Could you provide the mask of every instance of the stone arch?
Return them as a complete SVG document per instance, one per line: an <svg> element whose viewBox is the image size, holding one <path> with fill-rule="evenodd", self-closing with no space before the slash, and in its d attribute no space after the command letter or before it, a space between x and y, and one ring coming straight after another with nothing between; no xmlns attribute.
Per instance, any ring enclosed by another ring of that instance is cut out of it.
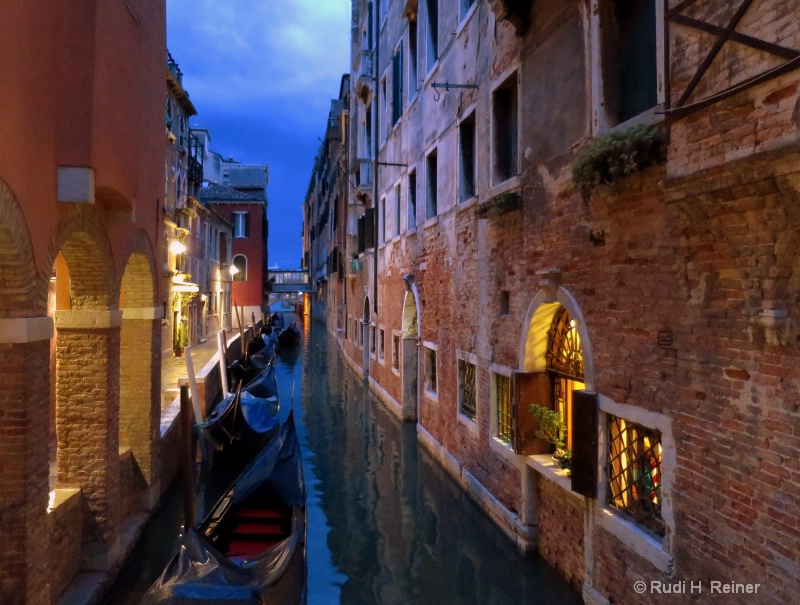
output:
<svg viewBox="0 0 800 605"><path fill-rule="evenodd" d="M11 189L0 178L0 265L2 278L0 282L0 317L6 318L40 316L46 315L47 293L47 282L46 277L37 273L32 243L28 226L19 203Z"/></svg>
<svg viewBox="0 0 800 605"><path fill-rule="evenodd" d="M529 306L520 336L519 353L519 369L528 372L542 372L546 370L547 333L558 310L563 307L576 322L584 359L584 377L585 389L595 391L595 378L591 338L581 308L568 290L559 286L554 292L541 289L537 292Z"/></svg>
<svg viewBox="0 0 800 605"><path fill-rule="evenodd" d="M59 223L50 244L45 266L49 272L58 254L62 254L69 268L71 282L70 295L70 307L75 310L102 309L116 308L118 304L118 290L113 261L113 254L109 239L102 223L94 210L84 207L77 207L70 210Z"/></svg>
<svg viewBox="0 0 800 605"><path fill-rule="evenodd" d="M12 575L4 574L0 589L0 602L50 603L48 557L41 554L49 552L48 485L48 423L41 420L48 418L49 398L49 340L52 333L52 321L47 316L47 276L37 273L30 232L20 202L6 183L0 179L0 354L4 362L0 365L0 417L0 493L0 570L16 570Z"/></svg>
<svg viewBox="0 0 800 605"><path fill-rule="evenodd" d="M401 330L404 337L412 336L417 338L421 338L421 326L420 319L421 314L417 285L412 283L409 290L405 292L402 311L401 326Z"/></svg>
<svg viewBox="0 0 800 605"><path fill-rule="evenodd" d="M160 418L160 360L162 307L155 304L157 287L154 256L148 237L138 230L131 239L126 253L127 257L120 283L120 305L122 312L120 339L119 445L122 452L122 476L129 480L121 486L128 507L122 513L131 512L136 506L135 497L153 485L156 475L158 425ZM148 497L145 507L151 502Z"/></svg>

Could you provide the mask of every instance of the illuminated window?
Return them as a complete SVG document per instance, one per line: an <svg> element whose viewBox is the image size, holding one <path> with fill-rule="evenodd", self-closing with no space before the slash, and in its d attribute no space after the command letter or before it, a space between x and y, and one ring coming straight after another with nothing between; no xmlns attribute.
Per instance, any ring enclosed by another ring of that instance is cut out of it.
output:
<svg viewBox="0 0 800 605"><path fill-rule="evenodd" d="M496 415L497 427L497 437L507 443L511 443L512 434L511 415L511 400L510 377L494 373L494 391Z"/></svg>
<svg viewBox="0 0 800 605"><path fill-rule="evenodd" d="M548 336L547 368L552 377L553 391L553 399L555 407L561 414L567 428L566 435L563 436L567 449L572 449L572 391L584 389L584 377L583 356L576 322L572 319L567 311L562 307L555 315Z"/></svg>
<svg viewBox="0 0 800 605"><path fill-rule="evenodd" d="M247 258L243 255L236 255L233 259L233 265L238 270L233 274L232 279L234 281L247 281Z"/></svg>
<svg viewBox="0 0 800 605"><path fill-rule="evenodd" d="M665 523L661 515L662 501L662 455L661 432L609 415L608 428L608 457L607 462L608 490L608 505L633 521L656 537L663 538L666 532Z"/></svg>

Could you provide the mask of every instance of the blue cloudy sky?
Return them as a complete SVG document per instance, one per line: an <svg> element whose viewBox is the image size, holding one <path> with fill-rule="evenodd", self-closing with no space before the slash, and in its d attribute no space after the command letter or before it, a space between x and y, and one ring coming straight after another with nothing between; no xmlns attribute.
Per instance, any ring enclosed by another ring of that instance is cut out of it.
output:
<svg viewBox="0 0 800 605"><path fill-rule="evenodd" d="M210 129L213 151L246 163L268 163L270 168L270 182L268 190L270 227L269 264L289 268L300 267L301 253L302 204L316 153L325 129L331 99L338 95L340 81L349 64L350 0L167 0L168 48L184 73L183 84L199 113L190 120L191 125Z"/></svg>

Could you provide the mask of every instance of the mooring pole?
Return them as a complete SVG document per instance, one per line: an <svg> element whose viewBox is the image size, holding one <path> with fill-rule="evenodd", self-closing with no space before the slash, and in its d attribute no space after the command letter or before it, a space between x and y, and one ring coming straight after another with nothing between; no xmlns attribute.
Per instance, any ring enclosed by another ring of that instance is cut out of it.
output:
<svg viewBox="0 0 800 605"><path fill-rule="evenodd" d="M182 472L184 503L184 514L185 530L187 531L194 526L194 473L193 436L194 414L188 385L180 385L180 404L181 434L183 446L182 463Z"/></svg>

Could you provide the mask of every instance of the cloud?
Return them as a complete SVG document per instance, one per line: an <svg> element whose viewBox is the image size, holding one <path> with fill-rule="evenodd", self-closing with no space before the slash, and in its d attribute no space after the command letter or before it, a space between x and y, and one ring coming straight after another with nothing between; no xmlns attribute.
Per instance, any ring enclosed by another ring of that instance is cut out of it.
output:
<svg viewBox="0 0 800 605"><path fill-rule="evenodd" d="M269 263L279 262L282 266L297 266L301 253L301 208L320 138L324 133L331 99L337 96L341 77L349 68L350 0L167 0L168 46L184 75L183 83L198 111L191 123L210 129L213 150L243 162L270 163L270 219L286 223L286 229L278 229L272 222Z"/></svg>

